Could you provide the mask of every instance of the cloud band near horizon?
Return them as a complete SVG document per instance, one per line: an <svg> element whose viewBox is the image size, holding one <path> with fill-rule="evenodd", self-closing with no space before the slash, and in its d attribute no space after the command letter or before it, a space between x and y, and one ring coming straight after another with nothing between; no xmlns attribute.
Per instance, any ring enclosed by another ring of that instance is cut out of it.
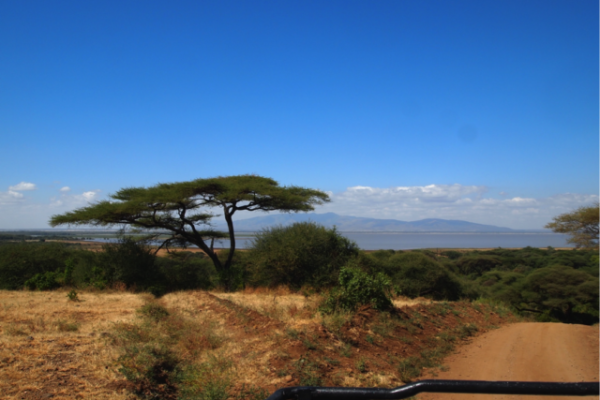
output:
<svg viewBox="0 0 600 400"><path fill-rule="evenodd" d="M334 212L341 215L410 221L428 218L455 219L518 229L541 229L556 216L582 206L590 205L598 201L598 194L584 194L564 193L542 198L508 197L505 192L500 192L499 198L489 195L489 188L483 185L439 184L432 184L423 186L401 186L386 188L363 186L353 186L340 193L329 192L332 201L316 208L317 213ZM22 192L40 191L34 183L22 182L9 188L6 192L0 191L0 206L3 211L0 215L0 229L30 229L47 228L50 216L83 207L102 199L100 190L86 190L73 194L68 186L57 188L36 198ZM259 216L255 213L237 213L235 219L240 219Z"/></svg>
<svg viewBox="0 0 600 400"><path fill-rule="evenodd" d="M556 216L582 206L586 206L598 202L599 196L595 194L582 194L564 193L544 198L527 198L523 197L497 198L487 195L489 191L486 186L476 186L432 184L423 186L380 188L364 186L350 187L340 193L329 193L332 201L318 208L316 212L334 212L341 215L410 221L428 218L454 219L519 229L541 229Z"/></svg>

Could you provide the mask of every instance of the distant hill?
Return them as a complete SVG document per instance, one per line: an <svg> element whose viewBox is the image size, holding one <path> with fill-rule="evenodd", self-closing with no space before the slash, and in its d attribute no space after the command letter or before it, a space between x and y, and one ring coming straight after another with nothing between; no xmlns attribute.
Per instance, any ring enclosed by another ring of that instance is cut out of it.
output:
<svg viewBox="0 0 600 400"><path fill-rule="evenodd" d="M409 222L391 219L381 219L344 216L333 213L318 214L314 213L299 213L297 214L282 214L262 216L241 220L234 221L236 231L259 231L265 228L280 225L284 226L299 222L311 221L329 227L336 226L339 231L354 232L366 231L371 232L518 232L509 228L473 223L461 220L427 219ZM226 227L218 225L218 230Z"/></svg>

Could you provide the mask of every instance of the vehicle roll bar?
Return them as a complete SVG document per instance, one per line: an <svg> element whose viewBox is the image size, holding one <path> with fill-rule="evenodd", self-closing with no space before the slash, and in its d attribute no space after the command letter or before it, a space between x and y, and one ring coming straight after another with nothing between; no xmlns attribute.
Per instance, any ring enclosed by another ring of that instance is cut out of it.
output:
<svg viewBox="0 0 600 400"><path fill-rule="evenodd" d="M503 381L448 380L422 380L392 389L372 388L317 387L305 386L290 387L279 389L265 400L314 400L318 399L329 400L377 400L381 399L390 400L404 399L420 393L449 393L482 394L527 395L582 396L600 395L600 387L598 382L537 382Z"/></svg>

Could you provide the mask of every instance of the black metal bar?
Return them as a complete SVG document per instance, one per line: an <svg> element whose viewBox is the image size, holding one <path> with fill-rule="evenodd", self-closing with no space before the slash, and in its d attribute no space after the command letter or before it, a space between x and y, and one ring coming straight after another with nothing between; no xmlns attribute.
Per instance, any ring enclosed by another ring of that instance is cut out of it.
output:
<svg viewBox="0 0 600 400"><path fill-rule="evenodd" d="M587 396L600 394L600 387L598 382L570 382L566 383L552 382L487 381L447 380L423 380L392 389L370 388L315 387L300 386L279 389L266 399L269 400L311 400L315 399L334 400L396 400L408 398L422 392L445 393L492 394L519 395Z"/></svg>

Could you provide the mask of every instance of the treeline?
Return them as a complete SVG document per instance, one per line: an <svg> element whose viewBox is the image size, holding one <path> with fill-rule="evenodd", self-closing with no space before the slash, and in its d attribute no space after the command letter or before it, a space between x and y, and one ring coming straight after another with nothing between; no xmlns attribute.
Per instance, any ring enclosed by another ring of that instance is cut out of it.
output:
<svg viewBox="0 0 600 400"><path fill-rule="evenodd" d="M217 272L209 258L199 253L180 251L167 257L154 257L150 247L124 236L119 243L103 244L104 252L92 252L56 243L0 243L0 289L29 289L47 290L63 286L76 288L91 287L101 289L119 286L141 291L149 291L158 296L171 291L191 289L207 289L221 286L223 282L233 282L233 288L286 286L305 291L330 291L327 306L351 308L358 303L367 301L380 308L390 304L385 300L394 293L410 297L427 297L436 300L484 299L509 305L517 312L534 316L541 321L558 321L590 324L598 321L598 252L586 250L557 251L551 248L546 249L526 248L519 250L502 249L466 252L450 251L438 253L426 250L405 251L383 250L372 252L361 251L356 244L337 232L312 223L300 223L287 227L276 227L259 233L249 250L236 252L229 270ZM219 256L226 260L227 252L220 252Z"/></svg>
<svg viewBox="0 0 600 400"><path fill-rule="evenodd" d="M120 287L141 291L149 291L158 296L170 291L199 288L209 288L218 283L211 261L199 254L189 253L180 253L169 258L155 257L152 253L152 248L129 237L124 237L117 243L104 244L102 253L84 250L79 246L73 246L61 243L0 243L0 289L15 290L25 288L33 290L47 290L63 287L85 288L92 287L102 290L107 288Z"/></svg>

